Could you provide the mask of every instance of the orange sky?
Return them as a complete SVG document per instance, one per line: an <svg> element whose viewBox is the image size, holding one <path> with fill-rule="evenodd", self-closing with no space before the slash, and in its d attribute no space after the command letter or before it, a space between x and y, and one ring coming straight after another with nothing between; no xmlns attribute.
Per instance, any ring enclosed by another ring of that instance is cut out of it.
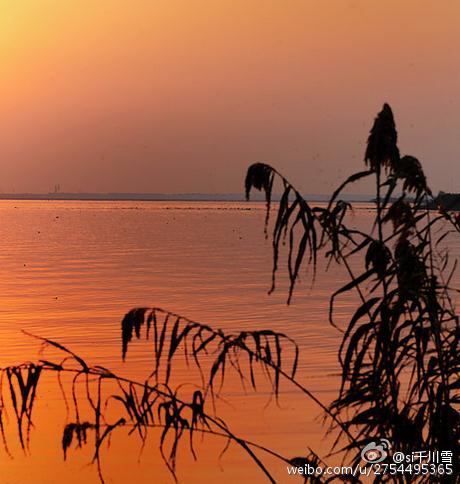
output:
<svg viewBox="0 0 460 484"><path fill-rule="evenodd" d="M240 192L246 167L252 161L270 161L285 173L306 193L329 192L343 176L361 167L365 139L374 116L385 100L393 106L400 131L400 150L420 157L435 189L460 190L460 121L460 31L460 1L389 0L382 2L363 0L130 0L0 0L0 103L0 192L48 192L59 182L63 191L172 192Z"/></svg>

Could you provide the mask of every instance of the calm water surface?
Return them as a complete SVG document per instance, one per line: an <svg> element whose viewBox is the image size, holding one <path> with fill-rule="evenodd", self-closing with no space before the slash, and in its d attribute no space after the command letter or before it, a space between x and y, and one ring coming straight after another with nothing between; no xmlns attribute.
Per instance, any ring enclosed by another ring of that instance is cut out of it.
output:
<svg viewBox="0 0 460 484"><path fill-rule="evenodd" d="M326 273L320 263L314 288L307 275L298 287L291 305L286 305L287 288L285 278L280 277L278 290L270 296L271 246L263 234L264 206L256 203L162 202L65 202L0 201L0 318L1 366L37 359L38 344L20 330L54 339L71 348L93 364L99 364L133 377L146 375L152 366L148 341L135 342L125 364L121 363L120 321L129 308L143 306L158 306L229 331L267 328L284 332L296 340L301 349L299 379L326 404L336 395L338 366L336 352L341 335L327 323L329 294L347 279L337 268ZM308 446L324 453L330 443L321 424L319 408L287 384L283 385L279 405L268 403L267 394L254 394L231 381L224 389L225 402L219 407L233 429L242 436L272 447L285 456L305 455ZM65 420L65 407L53 381L45 381L39 393L36 411L36 429L32 434L30 455L25 457L13 445L13 460L0 452L0 483L99 482L95 467L88 464L92 456L87 450L71 452L67 462L63 462L60 441ZM198 462L194 462L186 448L179 454L178 475L182 482L264 482L263 476L239 450L231 448L220 460L219 455L225 443L209 437L198 443ZM159 456L157 436L152 436L142 452L137 439L120 432L103 455L103 466L106 482L173 482ZM287 477L281 462L269 461L280 482L296 482ZM355 222L364 224L371 218L370 210L362 205L355 210ZM336 314L347 316L353 308L353 300L339 301Z"/></svg>

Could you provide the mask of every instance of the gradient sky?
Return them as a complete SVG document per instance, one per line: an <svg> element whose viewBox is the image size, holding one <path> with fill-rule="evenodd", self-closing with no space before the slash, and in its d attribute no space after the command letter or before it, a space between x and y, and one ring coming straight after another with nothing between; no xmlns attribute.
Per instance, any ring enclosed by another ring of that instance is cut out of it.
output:
<svg viewBox="0 0 460 484"><path fill-rule="evenodd" d="M385 100L393 106L399 131L401 152L415 155L422 161L433 188L460 191L460 96L460 1L387 0L383 2L364 0L129 0L0 0L0 103L0 192L48 192L59 182L62 191L103 192L240 192L247 164L254 161L270 161L306 193L327 193L350 172L361 167L366 137L374 117Z"/></svg>

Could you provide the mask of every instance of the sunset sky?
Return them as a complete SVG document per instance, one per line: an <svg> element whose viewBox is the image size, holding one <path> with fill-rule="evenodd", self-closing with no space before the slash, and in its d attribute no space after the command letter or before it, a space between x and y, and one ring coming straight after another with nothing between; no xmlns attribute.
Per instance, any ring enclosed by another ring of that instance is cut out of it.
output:
<svg viewBox="0 0 460 484"><path fill-rule="evenodd" d="M384 101L392 104L399 130L401 151L419 157L434 189L460 190L460 29L460 1L388 0L384 2L364 0L130 0L0 0L0 104L0 192L49 192L58 182L64 192L203 192L207 193L240 192L246 167L252 161L266 161L275 165L306 193L327 193L351 171L361 168L365 140L374 117Z"/></svg>

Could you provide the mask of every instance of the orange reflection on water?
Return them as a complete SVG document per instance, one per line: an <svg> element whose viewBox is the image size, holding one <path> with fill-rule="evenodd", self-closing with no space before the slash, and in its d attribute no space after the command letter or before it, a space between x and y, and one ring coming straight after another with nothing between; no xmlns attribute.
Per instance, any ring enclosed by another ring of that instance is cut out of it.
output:
<svg viewBox="0 0 460 484"><path fill-rule="evenodd" d="M328 299L331 289L345 280L342 273L319 274L313 290L308 282L300 284L291 306L286 306L286 285L281 273L278 292L267 296L271 266L271 249L263 234L264 206L259 204L183 202L165 204L157 202L0 202L0 232L3 242L0 282L1 308L0 318L1 366L37 359L38 342L20 332L25 330L60 342L85 358L90 364L103 366L132 378L143 379L152 369L151 342L133 341L125 364L121 360L120 322L124 314L133 307L161 306L226 331L267 328L283 332L296 340L301 349L299 380L327 404L335 395L338 383L336 356L339 335L327 322ZM217 410L237 435L269 447L288 457L305 455L309 446L322 455L329 449L330 440L324 440L325 429L317 418L321 409L286 383L282 384L279 406L269 400L266 386L261 385L258 393L243 389L237 378L228 378ZM92 457L90 449L69 450L68 460L64 463L61 447L62 431L67 420L65 406L55 380L45 376L39 387L29 454L24 456L16 444L12 445L14 460L1 453L2 478L5 482L32 483L65 482L98 482L96 465L88 465ZM179 452L177 475L182 482L246 481L265 482L265 477L239 448L233 446L219 459L226 441L217 437L196 438L198 461L194 461L185 441ZM159 431L153 431L142 452L139 439L120 429L112 439L110 449L102 452L102 468L106 482L173 482L162 460L158 448ZM183 360L176 360L174 381L191 383L192 377ZM285 464L270 458L266 461L279 482L287 480ZM337 313L348 314L353 301L344 301ZM7 436L12 437L14 430L11 418ZM366 217L365 209L358 217Z"/></svg>

